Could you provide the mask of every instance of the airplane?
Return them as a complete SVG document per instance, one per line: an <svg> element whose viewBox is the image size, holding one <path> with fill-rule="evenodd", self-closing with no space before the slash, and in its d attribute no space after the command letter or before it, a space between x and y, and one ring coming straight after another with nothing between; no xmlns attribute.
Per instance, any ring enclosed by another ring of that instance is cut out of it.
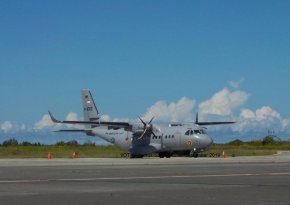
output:
<svg viewBox="0 0 290 205"><path fill-rule="evenodd" d="M204 126L213 125L231 124L236 122L199 122L197 112L195 122L181 123L153 123L154 115L149 122L145 122L142 118L139 117L140 122L109 122L101 120L101 116L96 106L90 91L91 90L85 89L81 91L83 107L84 121L62 121L55 118L49 110L50 119L55 123L67 124L84 125L84 129L73 129L59 130L56 132L82 132L89 136L97 136L129 152L132 159L133 158L141 158L149 154L158 153L160 158L170 158L173 154L178 155L187 155L195 157L198 157L198 153L203 152L209 149L213 143L213 140L207 133Z"/></svg>

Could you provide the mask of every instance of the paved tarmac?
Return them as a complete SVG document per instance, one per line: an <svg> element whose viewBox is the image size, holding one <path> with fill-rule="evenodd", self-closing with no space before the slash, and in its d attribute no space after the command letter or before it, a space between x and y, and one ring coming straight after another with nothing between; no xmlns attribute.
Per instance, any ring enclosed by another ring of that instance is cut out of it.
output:
<svg viewBox="0 0 290 205"><path fill-rule="evenodd" d="M275 156L225 158L227 159L213 158L179 158L161 159L157 158L137 159L53 159L49 161L45 159L0 159L0 204L18 205L27 204L39 204L44 205L67 204L71 205L78 204L88 205L93 204L134 204L138 205L149 204L194 204L217 205L233 204L238 205L250 204L265 205L289 205L290 201L290 152L283 152Z"/></svg>

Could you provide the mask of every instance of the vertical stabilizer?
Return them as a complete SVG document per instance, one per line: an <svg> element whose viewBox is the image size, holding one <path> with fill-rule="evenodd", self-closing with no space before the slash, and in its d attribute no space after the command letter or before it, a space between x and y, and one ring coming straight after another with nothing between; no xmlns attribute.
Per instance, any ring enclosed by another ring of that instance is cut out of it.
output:
<svg viewBox="0 0 290 205"><path fill-rule="evenodd" d="M85 89L81 92L83 104L84 120L87 121L96 121L100 119L100 116L94 101L90 91L91 90Z"/></svg>

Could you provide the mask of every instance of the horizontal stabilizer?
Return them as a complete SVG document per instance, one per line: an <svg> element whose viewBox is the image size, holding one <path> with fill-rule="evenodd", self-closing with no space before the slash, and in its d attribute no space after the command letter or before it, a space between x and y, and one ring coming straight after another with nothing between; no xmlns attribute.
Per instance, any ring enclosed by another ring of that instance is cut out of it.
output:
<svg viewBox="0 0 290 205"><path fill-rule="evenodd" d="M196 119L195 124L203 126L212 125L218 125L229 124L233 124L236 123L231 121L223 122L199 122L198 119L198 112L196 115Z"/></svg>
<svg viewBox="0 0 290 205"><path fill-rule="evenodd" d="M98 127L99 126L103 126L108 127L112 129L116 129L121 128L130 129L131 127L131 125L129 123L125 122L110 122L92 121L62 121L55 118L50 111L48 111L51 119L54 123L71 124L77 124L90 125Z"/></svg>
<svg viewBox="0 0 290 205"><path fill-rule="evenodd" d="M53 132L87 132L87 130L82 130L72 129L70 130L57 130Z"/></svg>

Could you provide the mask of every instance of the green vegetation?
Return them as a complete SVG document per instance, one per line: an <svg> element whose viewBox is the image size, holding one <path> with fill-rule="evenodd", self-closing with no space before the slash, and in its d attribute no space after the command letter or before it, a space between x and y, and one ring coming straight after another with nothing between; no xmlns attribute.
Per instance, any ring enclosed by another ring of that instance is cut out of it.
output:
<svg viewBox="0 0 290 205"><path fill-rule="evenodd" d="M112 158L126 156L123 154L128 152L119 148L115 146L99 146L94 143L89 141L81 145L75 140L67 142L62 141L58 142L54 145L42 145L39 143L33 143L27 142L20 143L14 139L10 139L3 142L0 146L0 158L47 158L48 153L50 152L53 158L71 158L73 153L75 152L78 158L103 158L107 157ZM290 150L290 141L279 141L275 140L272 136L266 136L263 140L244 142L240 140L235 140L231 142L224 144L214 144L209 151L200 154L200 156L205 157L217 157L221 156L222 152L224 151L227 157L236 156L246 156L269 155L276 154L278 150Z"/></svg>
<svg viewBox="0 0 290 205"><path fill-rule="evenodd" d="M74 152L76 153L77 157L84 158L89 158L116 157L120 157L122 153L127 152L115 146L96 146L95 143L87 142L82 145L78 144L78 142L74 140L73 141L65 142L61 141L56 143L56 145L42 145L39 143L32 144L28 142L24 142L20 144L14 139L9 139L11 140L4 141L0 147L0 158L47 158L48 153L50 152L53 158L71 158Z"/></svg>
<svg viewBox="0 0 290 205"><path fill-rule="evenodd" d="M272 155L277 153L277 150L290 150L290 141L279 141L275 140L273 136L267 136L261 140L254 141L244 142L240 140L235 140L225 144L214 144L209 151L202 153L202 156L210 156L210 154L215 153L215 154L225 152L226 156L255 156L268 155Z"/></svg>

